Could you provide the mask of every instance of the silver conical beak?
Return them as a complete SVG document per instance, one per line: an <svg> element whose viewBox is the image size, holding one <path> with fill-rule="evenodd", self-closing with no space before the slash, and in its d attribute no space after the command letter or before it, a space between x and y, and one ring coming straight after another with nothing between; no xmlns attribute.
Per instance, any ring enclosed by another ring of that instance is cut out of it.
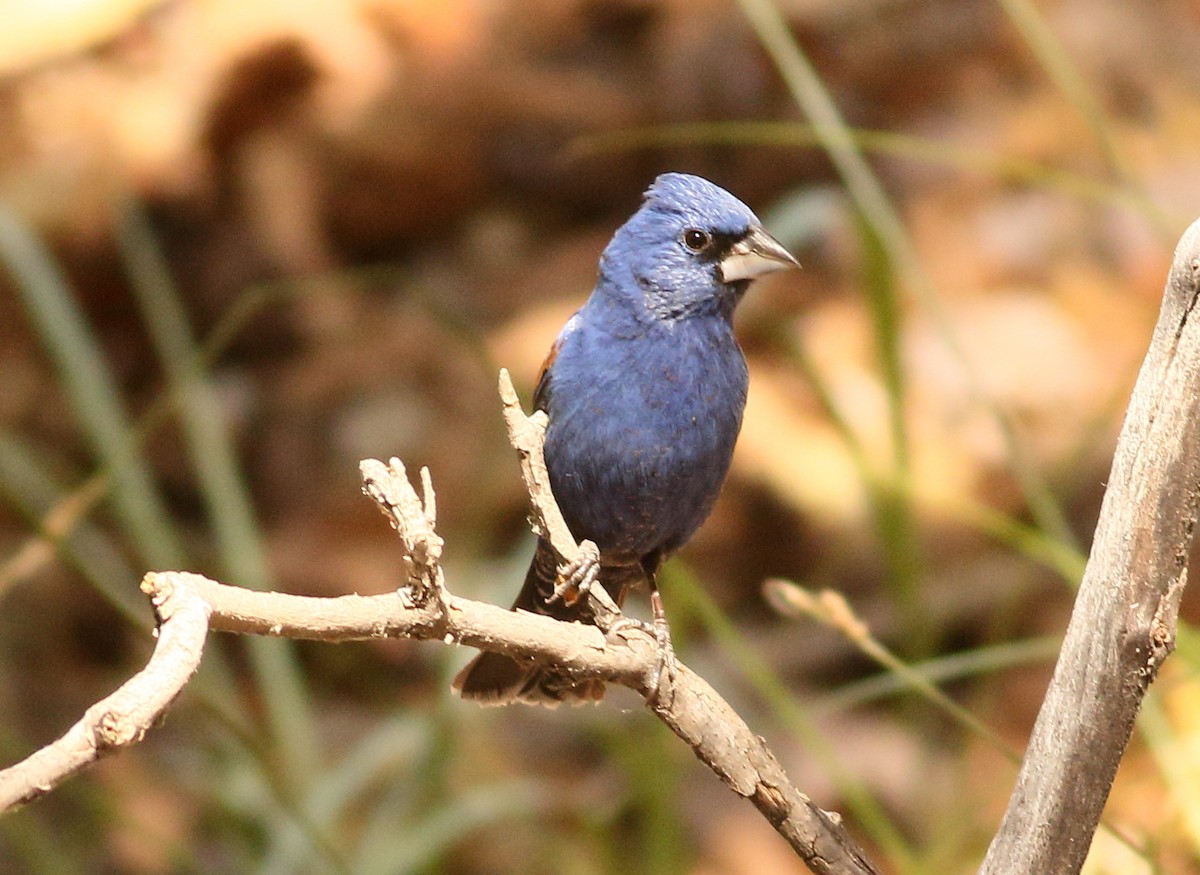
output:
<svg viewBox="0 0 1200 875"><path fill-rule="evenodd" d="M733 245L719 263L723 282L729 283L741 280L751 280L768 273L783 270L799 268L800 264L780 243L760 228L754 228L742 239Z"/></svg>

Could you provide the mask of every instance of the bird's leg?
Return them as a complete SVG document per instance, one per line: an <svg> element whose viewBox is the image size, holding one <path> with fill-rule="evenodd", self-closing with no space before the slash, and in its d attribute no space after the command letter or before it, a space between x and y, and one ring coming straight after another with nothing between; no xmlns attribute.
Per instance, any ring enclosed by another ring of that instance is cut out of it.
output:
<svg viewBox="0 0 1200 875"><path fill-rule="evenodd" d="M600 568L600 554L597 545L588 539L579 543L579 552L576 558L558 569L558 580L553 593L547 601L549 605L561 600L564 604L571 605L586 596L597 579Z"/></svg>
<svg viewBox="0 0 1200 875"><path fill-rule="evenodd" d="M651 590L650 598L653 615L653 631L658 647L658 655L655 668L655 678L651 693L651 700L657 700L662 690L662 681L665 672L668 683L668 692L673 689L677 671L677 664L669 627L660 593L656 587Z"/></svg>
<svg viewBox="0 0 1200 875"><path fill-rule="evenodd" d="M657 700L662 692L662 681L665 674L667 681L667 692L673 691L677 670L677 662L675 657L669 624L667 620L661 595L657 586L657 574L663 558L661 552L655 551L642 558L641 562L650 590L650 598L653 616L653 631L658 647L658 656L656 661L654 678L649 697L651 701Z"/></svg>

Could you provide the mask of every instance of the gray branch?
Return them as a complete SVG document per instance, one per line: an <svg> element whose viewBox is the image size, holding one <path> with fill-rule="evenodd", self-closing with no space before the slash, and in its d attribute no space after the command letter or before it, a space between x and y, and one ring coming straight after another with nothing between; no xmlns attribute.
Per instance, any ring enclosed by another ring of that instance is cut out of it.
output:
<svg viewBox="0 0 1200 875"><path fill-rule="evenodd" d="M1176 250L1158 322L1131 399L1119 440L1089 559L1056 668L1040 712L1006 813L981 868L983 875L1029 875L1077 873L1081 869L1145 693L1174 644L1177 618L1200 496L1200 314L1193 313L1200 290L1200 220L1185 232Z"/></svg>

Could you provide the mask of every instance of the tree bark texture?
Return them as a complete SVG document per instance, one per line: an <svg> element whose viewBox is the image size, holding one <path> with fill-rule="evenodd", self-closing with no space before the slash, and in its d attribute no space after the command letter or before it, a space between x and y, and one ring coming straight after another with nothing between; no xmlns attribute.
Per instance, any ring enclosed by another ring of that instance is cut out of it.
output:
<svg viewBox="0 0 1200 875"><path fill-rule="evenodd" d="M1055 671L1038 717L1006 814L981 867L983 875L1063 875L1081 870L1144 696L1161 664L1174 647L1176 624L1200 497L1200 313L1195 312L1200 286L1200 224L1199 220L1186 231L1177 247L1157 326L1137 380L1118 443L1090 555Z"/></svg>

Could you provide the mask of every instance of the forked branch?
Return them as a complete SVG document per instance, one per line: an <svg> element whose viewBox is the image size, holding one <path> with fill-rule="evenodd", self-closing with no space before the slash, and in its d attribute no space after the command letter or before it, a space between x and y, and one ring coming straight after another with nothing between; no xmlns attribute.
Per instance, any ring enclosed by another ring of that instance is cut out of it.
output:
<svg viewBox="0 0 1200 875"><path fill-rule="evenodd" d="M384 595L313 598L241 589L182 572L148 573L141 586L150 595L159 618L159 642L147 668L90 711L67 735L0 774L0 812L35 798L106 753L139 740L162 715L198 667L207 630L341 642L380 637L403 637L469 645L559 666L580 677L593 677L630 687L646 697L648 706L735 792L753 802L817 875L872 875L877 872L841 825L839 818L820 809L792 785L766 745L704 680L680 664L665 695L658 676L658 647L652 635L629 625L608 640L596 626L565 622L452 596L446 589L440 562L443 542L436 532L436 505L428 471L421 470L421 496L416 493L399 459L386 464L370 459L361 464L364 492L377 502L403 540L406 578L395 592ZM533 508L532 523L568 561L579 551L554 501L542 456L544 416L525 417L506 372L501 372L501 390L510 437L520 457ZM589 591L596 612L619 613L601 586Z"/></svg>

